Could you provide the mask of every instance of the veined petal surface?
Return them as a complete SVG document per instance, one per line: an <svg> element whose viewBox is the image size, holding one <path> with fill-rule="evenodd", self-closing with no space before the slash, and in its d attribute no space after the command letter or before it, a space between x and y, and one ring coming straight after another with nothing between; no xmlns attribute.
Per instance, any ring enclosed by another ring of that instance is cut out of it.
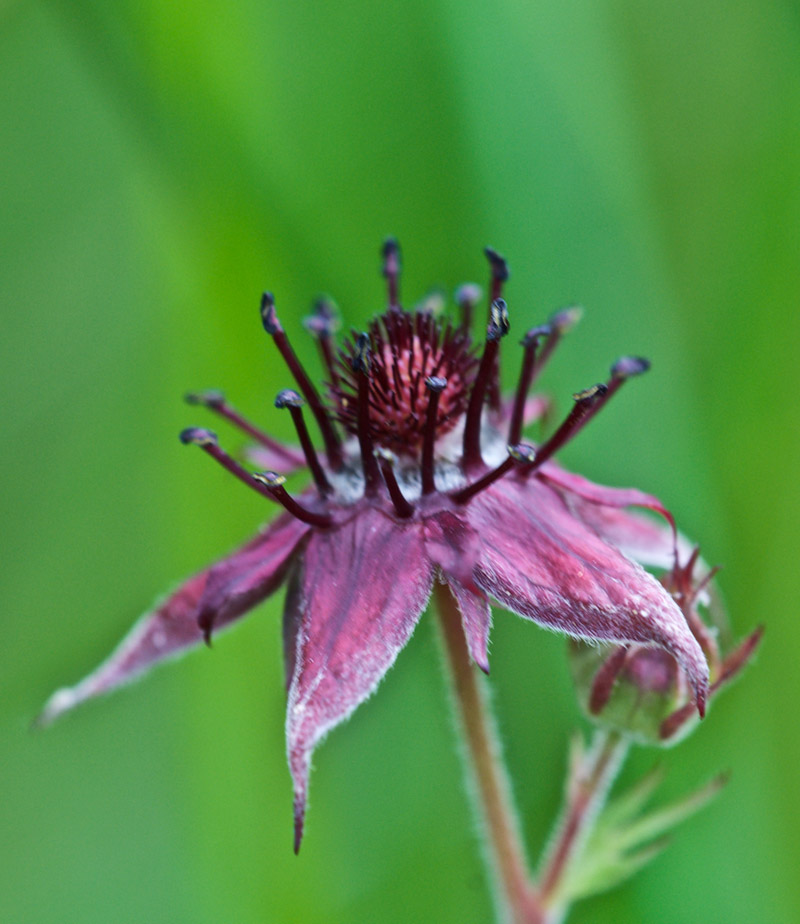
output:
<svg viewBox="0 0 800 924"><path fill-rule="evenodd" d="M511 476L474 498L468 506L471 522L482 538L482 554L475 582L502 605L549 628L587 639L622 642L633 641L659 645L672 653L683 666L693 686L700 710L704 707L708 681L707 663L679 608L655 578L577 519L557 492L537 478L522 479Z"/></svg>
<svg viewBox="0 0 800 924"><path fill-rule="evenodd" d="M295 793L295 849L299 849L303 826L311 757L314 747L330 729L348 717L353 710L371 694L407 642L430 595L434 569L427 559L419 524L403 524L367 505L342 526L313 533L302 558L302 573L293 581L284 619L288 665L294 664L287 706L287 749Z"/></svg>

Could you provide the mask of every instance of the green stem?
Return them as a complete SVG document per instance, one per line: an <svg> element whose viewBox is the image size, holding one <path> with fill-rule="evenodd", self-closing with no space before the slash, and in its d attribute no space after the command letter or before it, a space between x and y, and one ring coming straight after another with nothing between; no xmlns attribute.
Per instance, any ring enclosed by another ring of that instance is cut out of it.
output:
<svg viewBox="0 0 800 924"><path fill-rule="evenodd" d="M501 918L517 924L544 924L544 917L537 893L531 882L524 851L512 803L510 789L484 691L475 667L470 658L458 608L447 585L437 584L434 595L451 676L455 703L466 744L466 756L475 785L475 794L487 837L486 849L489 864L495 883Z"/></svg>
<svg viewBox="0 0 800 924"><path fill-rule="evenodd" d="M551 845L545 856L540 879L540 898L546 913L545 924L554 924L564 919L567 909L560 891L570 867L580 855L593 825L605 802L613 782L622 766L629 747L629 743L617 733L598 730L590 749L585 753L582 745L568 778L564 810Z"/></svg>

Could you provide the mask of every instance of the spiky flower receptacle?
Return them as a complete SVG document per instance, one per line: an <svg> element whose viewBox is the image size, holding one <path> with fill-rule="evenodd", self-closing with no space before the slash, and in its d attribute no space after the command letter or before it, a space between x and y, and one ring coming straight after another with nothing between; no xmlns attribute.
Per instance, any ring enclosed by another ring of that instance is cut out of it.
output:
<svg viewBox="0 0 800 924"><path fill-rule="evenodd" d="M211 430L192 428L181 433L182 442L197 445L255 492L285 508L285 512L244 546L189 579L140 622L105 663L75 687L56 692L44 710L48 721L87 699L121 684L165 658L211 637L287 583L283 630L288 699L287 750L294 787L295 847L302 837L311 754L319 740L370 695L408 640L437 580L450 588L472 660L487 672L491 600L545 627L587 640L654 646L674 658L688 680L696 709L703 714L709 675L705 656L674 597L637 562L668 559L674 548L674 530L623 509L634 504L670 517L657 499L635 490L598 486L557 466L551 457L605 406L629 377L646 370L647 362L629 356L615 363L608 381L577 392L568 416L539 447L521 442L523 425L542 411L544 403L528 394L558 342L577 316L571 308L525 334L519 383L511 400L502 399L498 374L501 343L510 325L501 289L509 273L504 260L490 249L491 289L482 351L473 349L468 326L477 298L475 286L459 289L460 323L442 323L428 309L402 310L398 296L399 249L391 240L383 249L389 308L362 333L354 333L338 351L334 348L332 311L323 301L307 325L317 339L330 386L324 400L295 355L270 294L261 299L262 321L296 381L297 391L281 391L275 405L292 413L300 448L282 446L241 417L218 392L191 396L256 440L265 472L251 472L225 452ZM313 485L296 499L286 491L283 474L306 465ZM318 456L306 427L303 405L314 415L324 450Z"/></svg>

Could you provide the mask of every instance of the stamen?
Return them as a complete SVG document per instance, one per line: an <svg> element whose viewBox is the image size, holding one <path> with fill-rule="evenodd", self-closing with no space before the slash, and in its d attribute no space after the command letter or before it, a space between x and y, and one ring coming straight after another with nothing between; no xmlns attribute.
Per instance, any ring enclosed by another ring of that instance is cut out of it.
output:
<svg viewBox="0 0 800 924"><path fill-rule="evenodd" d="M272 336L277 347L299 387L317 421L325 446L328 463L331 469L336 470L340 469L343 463L339 438L315 387L297 358L280 323L275 308L274 299L271 293L267 292L262 296L261 309L262 322L266 332Z"/></svg>
<svg viewBox="0 0 800 924"><path fill-rule="evenodd" d="M400 488L393 470L394 456L390 451L383 449L377 449L375 454L391 500L399 517L406 518L411 517L414 512L414 507L405 497Z"/></svg>
<svg viewBox="0 0 800 924"><path fill-rule="evenodd" d="M459 329L462 333L468 333L471 328L474 313L474 309L481 297L482 291L478 285L471 283L465 283L456 290L455 297L456 302L460 309L461 315L461 321Z"/></svg>
<svg viewBox="0 0 800 924"><path fill-rule="evenodd" d="M245 484L263 496L280 503L299 519L311 525L323 527L331 525L332 520L329 516L308 511L291 499L284 490L283 496L267 486L257 474L251 474L220 447L215 432L202 428L187 428L180 433L180 441L185 445L198 445L228 471ZM271 473L277 480L282 478L281 485L286 479Z"/></svg>
<svg viewBox="0 0 800 924"><path fill-rule="evenodd" d="M507 307L504 299L498 299L492 303L490 319L487 329L485 348L470 396L466 417L463 442L463 457L465 469L473 468L482 462L480 442L482 410L487 391L497 359L500 339L508 333L509 325Z"/></svg>
<svg viewBox="0 0 800 924"><path fill-rule="evenodd" d="M581 319L584 310L579 306L571 306L559 310L552 315L547 324L550 332L538 356L534 372L534 381L538 378L553 352L565 334L569 332Z"/></svg>
<svg viewBox="0 0 800 924"><path fill-rule="evenodd" d="M297 392L289 388L280 392L276 398L275 405L278 409L288 408L295 426L305 458L317 488L321 496L325 496L331 492L331 487L319 461L317 454L309 435L303 416L302 407L305 402Z"/></svg>
<svg viewBox="0 0 800 924"><path fill-rule="evenodd" d="M314 313L304 319L303 323L307 331L312 334L317 342L330 384L334 389L338 387L339 377L336 367L334 351L334 335L339 327L335 303L326 297L320 297L315 302L313 307Z"/></svg>
<svg viewBox="0 0 800 924"><path fill-rule="evenodd" d="M298 519L310 525L324 528L330 526L333 521L329 515L316 513L305 508L291 497L283 486L286 481L285 477L274 472L259 472L251 474L252 479L261 487L263 486L265 494L278 502L290 513Z"/></svg>
<svg viewBox="0 0 800 924"><path fill-rule="evenodd" d="M398 241L391 237L385 240L382 249L383 265L382 272L387 281L387 299L389 308L399 308L398 289L398 284L400 269L400 247Z"/></svg>
<svg viewBox="0 0 800 924"><path fill-rule="evenodd" d="M186 394L184 399L188 404L203 406L213 411L246 433L260 444L284 457L289 465L295 467L302 464L303 460L300 455L269 436L244 418L233 408L226 401L222 392L215 390L210 390L202 392Z"/></svg>
<svg viewBox="0 0 800 924"><path fill-rule="evenodd" d="M552 436L538 449L535 461L523 470L526 475L537 469L560 449L579 431L597 403L601 402L608 389L604 383L599 383L572 395L575 402L566 418Z"/></svg>
<svg viewBox="0 0 800 924"><path fill-rule="evenodd" d="M421 471L422 494L426 495L435 492L434 471L434 457L439 399L442 392L447 385L447 378L431 376L424 381L429 393L423 440Z"/></svg>
<svg viewBox="0 0 800 924"><path fill-rule="evenodd" d="M484 248L484 252L490 264L491 280L489 298L490 312L492 303L501 297L503 283L508 280L510 273L506 260L496 251L492 248L488 246Z"/></svg>
<svg viewBox="0 0 800 924"><path fill-rule="evenodd" d="M492 306L501 299L503 284L509 277L510 273L506 260L492 248L486 247L484 251L490 265L491 275L489 301L489 324L492 319ZM497 354L494 358L488 383L488 402L493 411L499 411L502 401L500 382L500 359L498 346Z"/></svg>
<svg viewBox="0 0 800 924"><path fill-rule="evenodd" d="M641 357L625 356L616 361L612 366L610 372L610 378L600 399L592 407L589 412L580 423L579 429L583 428L608 402L624 383L631 377L643 374L650 369L650 361Z"/></svg>
<svg viewBox="0 0 800 924"><path fill-rule="evenodd" d="M524 348L523 359L514 402L508 436L509 444L514 445L519 442L522 432L526 400L531 386L536 368L536 353L541 339L551 334L550 325L542 325L529 330L521 343Z"/></svg>
<svg viewBox="0 0 800 924"><path fill-rule="evenodd" d="M377 492L380 476L378 465L374 454L369 415L369 388L370 342L368 334L363 333L358 336L352 361L352 369L356 375L358 386L357 430L365 482L365 495L374 496Z"/></svg>
<svg viewBox="0 0 800 924"><path fill-rule="evenodd" d="M518 465L530 465L534 463L536 458L536 450L528 444L521 443L517 445L508 447L508 457L495 468L470 485L457 491L450 495L455 503L463 504L501 478L514 467Z"/></svg>

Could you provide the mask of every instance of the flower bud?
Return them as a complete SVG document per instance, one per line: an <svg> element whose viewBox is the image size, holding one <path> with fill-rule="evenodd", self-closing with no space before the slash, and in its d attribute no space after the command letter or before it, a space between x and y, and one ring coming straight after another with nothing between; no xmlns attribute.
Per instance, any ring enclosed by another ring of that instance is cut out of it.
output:
<svg viewBox="0 0 800 924"><path fill-rule="evenodd" d="M690 733L699 722L688 678L674 657L664 649L637 644L623 645L590 645L579 640L569 640L569 662L581 704L588 717L596 724L617 731L642 744L669 746L676 743ZM691 630L708 659L710 675L709 701L742 670L751 658L761 640L762 628L758 629L724 657L720 653L715 626L708 627L699 614L708 599L707 591L713 571L698 580L693 573L699 560L696 549L685 566L677 565L660 580L682 611Z"/></svg>

